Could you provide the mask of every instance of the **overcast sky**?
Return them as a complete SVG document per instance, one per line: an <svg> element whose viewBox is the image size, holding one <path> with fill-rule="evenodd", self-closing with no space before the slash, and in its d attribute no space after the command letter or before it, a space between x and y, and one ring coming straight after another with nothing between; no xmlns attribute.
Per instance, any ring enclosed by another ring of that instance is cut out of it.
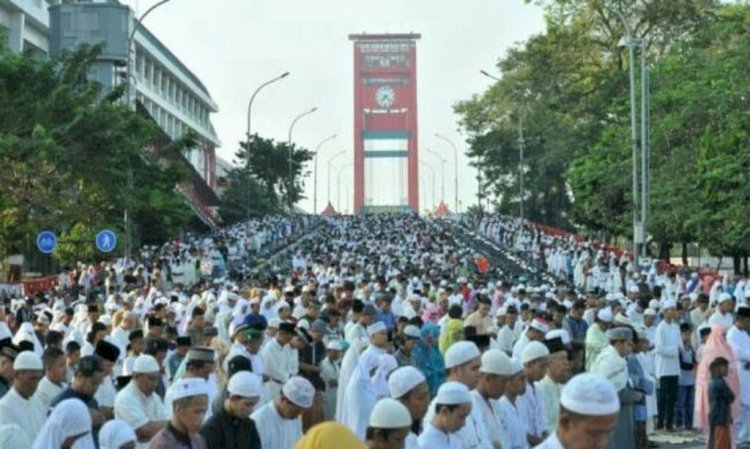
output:
<svg viewBox="0 0 750 449"><path fill-rule="evenodd" d="M295 127L293 141L312 150L323 139L335 133L339 137L322 147L319 163L318 184L318 209L322 210L327 200L326 161L341 150L353 151L353 49L347 35L354 33L385 33L414 32L423 35L417 46L419 140L421 148L429 148L447 157L445 193L449 206L453 210L453 153L448 145L434 138L435 131L447 136L457 144L460 153L466 148L465 139L457 130L457 118L451 109L454 103L484 90L492 81L479 74L480 68L497 74L496 62L510 46L544 30L542 10L521 0L380 0L376 2L349 0L172 0L149 16L144 23L204 82L219 108L212 121L224 145L217 150L219 157L232 161L239 140L245 136L247 103L251 94L261 83L286 71L292 72L288 78L263 90L254 101L252 128L263 136L285 141L290 123L296 115L317 105L318 112L299 121ZM468 166L468 159L459 154L459 199L463 208L476 202L475 171ZM420 169L422 210L432 204L432 180L428 171ZM349 186L349 202L353 201L351 168L342 172L341 203L346 199L345 185ZM440 162L433 156L421 150L421 159L434 167L437 173L436 197L440 191ZM312 211L312 172L306 183L308 198L298 205ZM129 0L141 14L157 0ZM348 166L353 158L341 156L334 161L336 167ZM335 171L330 195L335 207L337 200Z"/></svg>

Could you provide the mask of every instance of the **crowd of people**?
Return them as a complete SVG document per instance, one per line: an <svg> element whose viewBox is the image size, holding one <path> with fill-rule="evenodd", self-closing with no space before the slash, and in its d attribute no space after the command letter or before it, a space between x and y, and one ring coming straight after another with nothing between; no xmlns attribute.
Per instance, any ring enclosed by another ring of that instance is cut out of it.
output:
<svg viewBox="0 0 750 449"><path fill-rule="evenodd" d="M548 235L517 220L488 215L465 232L454 223L402 214L324 218L267 217L203 236L189 236L158 248L145 248L136 263L123 259L79 270L74 282L28 298L7 298L0 317L0 448L90 448L409 449L646 448L659 446L649 438L655 432L703 430L712 449L750 442L750 308L745 304L744 283L719 282L706 291L688 274L636 269L626 258L578 240ZM518 266L512 270L478 263L478 255L494 261L493 250ZM496 249L479 248L474 237L491 241Z"/></svg>

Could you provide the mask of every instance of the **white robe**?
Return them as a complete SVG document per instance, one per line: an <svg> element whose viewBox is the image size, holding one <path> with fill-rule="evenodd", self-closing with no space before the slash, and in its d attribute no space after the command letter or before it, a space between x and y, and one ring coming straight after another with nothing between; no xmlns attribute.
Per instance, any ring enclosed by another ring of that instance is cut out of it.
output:
<svg viewBox="0 0 750 449"><path fill-rule="evenodd" d="M500 411L496 400L491 399L487 400L476 390L472 390L472 409L477 409L483 414L485 425L492 444L496 443L504 447L503 444L508 444L503 439L501 427Z"/></svg>
<svg viewBox="0 0 750 449"><path fill-rule="evenodd" d="M459 439L453 434L447 434L435 428L431 424L426 423L423 431L418 438L418 442L422 448L437 449L461 449L461 444Z"/></svg>
<svg viewBox="0 0 750 449"><path fill-rule="evenodd" d="M379 355L374 351L365 351L360 358L356 368L353 374L347 384L342 413L343 424L349 428L360 440L364 440L369 421L370 415L375 405L377 398L376 385L370 373L378 366Z"/></svg>
<svg viewBox="0 0 750 449"><path fill-rule="evenodd" d="M422 449L422 447L416 434L412 432L410 432L407 436L405 440L405 442L404 449Z"/></svg>
<svg viewBox="0 0 750 449"><path fill-rule="evenodd" d="M463 449L493 449L492 441L490 435L482 410L477 407L472 407L470 414L467 417L464 426L452 435L452 439L459 441L459 447ZM437 403L433 398L423 422L431 422L435 415L435 407ZM433 449L423 444L422 447L426 449Z"/></svg>
<svg viewBox="0 0 750 449"><path fill-rule="evenodd" d="M271 400L280 394L282 386L292 377L298 373L299 369L299 363L297 350L292 348L288 344L282 347L275 338L262 349L261 354L264 362L265 372L270 378L265 384L270 394Z"/></svg>
<svg viewBox="0 0 750 449"><path fill-rule="evenodd" d="M516 403L517 407L522 414L522 419L524 419L527 425L527 433L535 437L541 438L547 430L546 413L543 400L540 396L539 391L532 384L527 383L525 393L517 398Z"/></svg>
<svg viewBox="0 0 750 449"><path fill-rule="evenodd" d="M0 423L4 424L16 424L24 431L29 441L34 441L45 421L46 415L46 411L42 406L41 402L34 395L29 399L25 399L19 395L15 388L11 388L0 400Z"/></svg>
<svg viewBox="0 0 750 449"><path fill-rule="evenodd" d="M292 449L294 445L302 436L302 424L300 418L289 420L283 418L277 411L273 403L271 401L258 410L251 414L251 418L254 422L258 432L263 449Z"/></svg>
<svg viewBox="0 0 750 449"><path fill-rule="evenodd" d="M114 385L114 381L111 376L106 376L95 394L94 398L101 407L113 408L114 406L117 391Z"/></svg>
<svg viewBox="0 0 750 449"><path fill-rule="evenodd" d="M739 399L742 405L746 406L750 405L750 370L745 369L745 365L750 363L750 334L733 326L727 333L727 341L732 348L737 358L738 365L737 369L739 376L741 390Z"/></svg>
<svg viewBox="0 0 750 449"><path fill-rule="evenodd" d="M322 379L326 384L326 388L322 395L323 397L323 404L324 416L326 420L330 420L334 419L336 411L336 405L337 395L339 388L338 384L340 369L340 360L334 362L326 357L321 363L321 371L320 375Z"/></svg>
<svg viewBox="0 0 750 449"><path fill-rule="evenodd" d="M135 382L131 382L117 394L115 401L114 413L116 419L120 419L126 422L135 430L153 421L163 421L167 420L167 414L163 403L160 397L154 393L147 397L138 389ZM148 449L149 445L147 442L136 442L136 449Z"/></svg>
<svg viewBox="0 0 750 449"><path fill-rule="evenodd" d="M502 432L507 436L508 446L503 446L503 449L526 449L529 447L527 437L527 431L525 422L522 418L519 409L504 396L498 401L503 425Z"/></svg>
<svg viewBox="0 0 750 449"><path fill-rule="evenodd" d="M41 380L35 392L34 397L39 400L44 410L48 410L52 400L58 396L63 391L67 388L67 384L63 383L61 385L57 385L52 382L45 376Z"/></svg>

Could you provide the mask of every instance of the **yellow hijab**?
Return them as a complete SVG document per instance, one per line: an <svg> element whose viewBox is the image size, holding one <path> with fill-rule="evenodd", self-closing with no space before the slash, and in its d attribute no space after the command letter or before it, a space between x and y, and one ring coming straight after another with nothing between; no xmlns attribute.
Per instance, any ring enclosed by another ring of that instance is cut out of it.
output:
<svg viewBox="0 0 750 449"><path fill-rule="evenodd" d="M328 421L317 425L308 430L304 437L297 442L294 449L367 449L367 446L354 435L348 428L336 422Z"/></svg>
<svg viewBox="0 0 750 449"><path fill-rule="evenodd" d="M443 355L451 345L456 342L462 340L463 322L461 319L449 319L445 330L441 334L439 340L439 350Z"/></svg>

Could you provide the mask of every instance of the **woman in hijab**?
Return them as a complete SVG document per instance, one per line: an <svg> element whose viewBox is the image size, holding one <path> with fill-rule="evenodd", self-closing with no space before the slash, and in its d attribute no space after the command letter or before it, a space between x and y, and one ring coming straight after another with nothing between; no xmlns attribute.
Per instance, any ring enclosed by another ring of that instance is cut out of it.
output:
<svg viewBox="0 0 750 449"><path fill-rule="evenodd" d="M317 425L311 428L296 444L294 449L367 449L367 446L361 441L346 427L338 423L329 421Z"/></svg>
<svg viewBox="0 0 750 449"><path fill-rule="evenodd" d="M30 442L29 442L25 432L17 424L8 424L0 426L0 449L9 449L26 448L30 446Z"/></svg>
<svg viewBox="0 0 750 449"><path fill-rule="evenodd" d="M349 380L346 389L341 417L341 422L354 432L357 437L364 441L366 435L366 431L369 421L370 414L377 400L377 393L376 381L380 365L380 355L371 351L365 351L359 360L355 371Z"/></svg>
<svg viewBox="0 0 750 449"><path fill-rule="evenodd" d="M418 367L426 377L430 392L432 397L436 396L437 390L444 380L444 362L441 354L437 347L440 330L436 324L432 323L425 323L421 330L421 339L412 351L417 361Z"/></svg>
<svg viewBox="0 0 750 449"><path fill-rule="evenodd" d="M454 305L450 307L448 312L449 318L444 328L440 334L439 341L439 348L441 353L444 354L453 343L462 340L463 336L463 321L461 317L463 313L463 309L458 305Z"/></svg>
<svg viewBox="0 0 750 449"><path fill-rule="evenodd" d="M708 436L710 428L708 420L709 411L708 386L711 379L711 374L709 368L712 362L719 357L723 357L729 361L729 371L725 380L737 398L740 394L740 386L737 368L737 360L733 350L726 340L726 326L716 324L712 326L708 339L704 347L702 357L697 369L695 389L696 393L694 413L694 426ZM733 401L731 408L732 421L736 421L740 415L740 401ZM733 443L737 440L732 438Z"/></svg>
<svg viewBox="0 0 750 449"><path fill-rule="evenodd" d="M99 432L99 444L100 449L134 449L137 440L134 430L124 421L115 419L104 424Z"/></svg>
<svg viewBox="0 0 750 449"><path fill-rule="evenodd" d="M92 435L92 425L90 413L86 405L80 399L68 399L59 403L52 411L33 444L32 449L94 449L95 447Z"/></svg>

